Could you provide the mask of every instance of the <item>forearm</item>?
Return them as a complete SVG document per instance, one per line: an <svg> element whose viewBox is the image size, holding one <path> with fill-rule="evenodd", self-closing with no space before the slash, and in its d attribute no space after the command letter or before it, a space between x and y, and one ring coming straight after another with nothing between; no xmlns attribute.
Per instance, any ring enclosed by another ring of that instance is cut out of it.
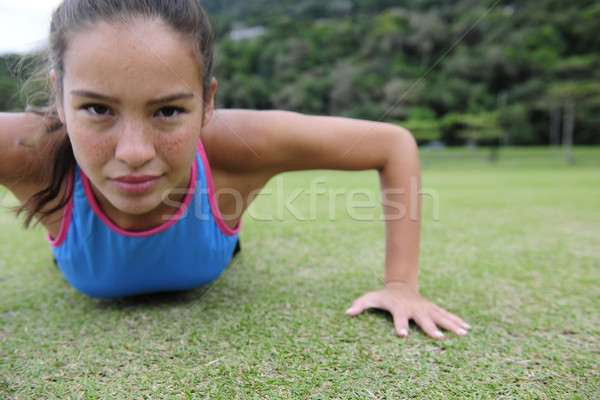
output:
<svg viewBox="0 0 600 400"><path fill-rule="evenodd" d="M392 315L397 335L401 337L407 337L409 329L409 320L414 320L431 338L444 339L444 335L438 328L448 329L458 335L466 335L469 327L463 320L422 297L418 292L419 247L421 212L421 194L420 167L418 149L414 140L410 133L400 128L382 124L373 131L370 143L379 148L374 159L384 160L377 168L380 172L382 192L382 201L386 223L386 255L385 284L383 289L367 293L354 301L345 314L352 316L357 315L369 308L376 308L389 311Z"/></svg>
<svg viewBox="0 0 600 400"><path fill-rule="evenodd" d="M410 134L403 132L396 140L390 157L380 172L382 199L386 228L385 282L402 282L411 286L414 290L418 290L419 244L420 240L421 205L420 192L421 188L420 167L418 149L414 140Z"/></svg>

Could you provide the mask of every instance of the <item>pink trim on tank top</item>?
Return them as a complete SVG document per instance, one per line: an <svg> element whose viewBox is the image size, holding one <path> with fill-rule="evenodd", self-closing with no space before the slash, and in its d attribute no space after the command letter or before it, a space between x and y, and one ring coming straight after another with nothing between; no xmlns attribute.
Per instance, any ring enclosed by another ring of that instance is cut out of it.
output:
<svg viewBox="0 0 600 400"><path fill-rule="evenodd" d="M68 231L72 217L73 203L74 199L73 186L75 177L74 176L74 167L69 174L67 186L67 193L70 193L70 198L68 202L65 206L63 210L63 216L61 220L61 223L57 237L54 240L49 232L47 234L47 240L50 245L51 246L56 248L61 246L65 241L67 237Z"/></svg>
<svg viewBox="0 0 600 400"><path fill-rule="evenodd" d="M212 214L217 225L223 234L227 236L233 236L239 233L241 229L241 219L235 229L230 228L224 221L221 215L216 199L215 191L213 182L211 169L207 157L201 140L198 141L198 151L204 167L205 175L207 181L208 197Z"/></svg>
<svg viewBox="0 0 600 400"><path fill-rule="evenodd" d="M197 184L198 172L198 167L195 161L191 168L191 175L190 182L187 193L182 204L175 214L168 221L161 225L148 231L134 232L125 230L119 227L110 220L100 208L93 194L90 183L89 178L80 170L81 179L86 197L92 209L98 218L112 230L121 235L132 237L144 237L153 235L164 231L168 229L178 221L186 211L190 204ZM223 220L217 204L211 170L202 142L199 139L198 146L198 150L204 169L206 179L210 208L216 223L222 233L228 236L233 236L239 233L241 229L241 220L235 229L230 228ZM66 239L71 221L73 211L74 193L72 193L70 198L63 211L63 216L57 237L54 240L48 232L47 236L47 241L53 247L60 247ZM72 170L68 181L67 192L73 190L75 175Z"/></svg>
<svg viewBox="0 0 600 400"><path fill-rule="evenodd" d="M93 194L89 179L84 172L80 170L83 187L88 201L92 209L98 218L108 227L115 232L124 236L138 238L150 236L163 232L175 224L179 219L183 217L192 200L195 189L197 183L198 169L195 159L191 169L191 176L190 181L184 201L175 213L165 223L146 231L127 231L117 226L100 208Z"/></svg>

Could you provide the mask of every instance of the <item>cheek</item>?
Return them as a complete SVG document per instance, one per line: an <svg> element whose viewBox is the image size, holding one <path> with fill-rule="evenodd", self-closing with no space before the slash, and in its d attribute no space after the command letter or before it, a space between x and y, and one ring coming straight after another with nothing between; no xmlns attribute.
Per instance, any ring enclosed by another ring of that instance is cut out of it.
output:
<svg viewBox="0 0 600 400"><path fill-rule="evenodd" d="M172 135L167 135L158 139L156 147L160 149L161 158L172 165L180 165L184 166L192 163L197 151L199 136L197 132L189 131L191 132L184 132Z"/></svg>
<svg viewBox="0 0 600 400"><path fill-rule="evenodd" d="M87 132L84 127L80 127L75 124L69 128L69 136L72 146L74 155L78 164L83 168L86 174L94 174L90 167L100 167L110 159L114 153L114 145L111 138L105 135L100 135Z"/></svg>

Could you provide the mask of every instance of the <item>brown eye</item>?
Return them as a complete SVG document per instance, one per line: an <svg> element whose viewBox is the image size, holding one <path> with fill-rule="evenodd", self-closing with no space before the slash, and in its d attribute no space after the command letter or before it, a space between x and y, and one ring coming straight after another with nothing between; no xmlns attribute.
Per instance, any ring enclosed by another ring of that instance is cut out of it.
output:
<svg viewBox="0 0 600 400"><path fill-rule="evenodd" d="M85 105L84 107L88 112L94 115L102 116L111 114L111 110L107 106L96 104Z"/></svg>
<svg viewBox="0 0 600 400"><path fill-rule="evenodd" d="M157 116L159 117L172 118L178 115L183 112L183 109L179 107L163 107L157 112Z"/></svg>

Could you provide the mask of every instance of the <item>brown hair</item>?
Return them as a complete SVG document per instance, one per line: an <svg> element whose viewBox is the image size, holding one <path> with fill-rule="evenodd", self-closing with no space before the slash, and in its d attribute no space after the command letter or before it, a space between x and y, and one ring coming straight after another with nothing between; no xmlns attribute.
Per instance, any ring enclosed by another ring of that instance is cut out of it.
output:
<svg viewBox="0 0 600 400"><path fill-rule="evenodd" d="M49 73L53 70L56 76L57 88L61 89L64 76L64 57L71 35L79 30L86 29L101 21L112 23L126 23L136 18L161 20L174 31L192 39L202 75L205 102L210 98L213 60L213 51L214 35L209 17L198 0L65 0L53 13L47 47L40 53L33 56L39 60L44 57L44 63L40 65L25 86L25 91L42 86L43 90L37 90L29 99L38 100L42 97L47 105L33 110L48 117L49 121L59 121L55 102L56 96L53 86L49 84ZM43 189L29 199L18 209L18 213L26 212L25 226L29 226L33 218L43 219L64 207L69 200L70 193L66 193L56 206L46 210L47 205L56 199L63 191L63 185L75 163L75 159L65 127L55 122L48 127L48 134L52 135L51 140L54 157L53 167L46 176Z"/></svg>

